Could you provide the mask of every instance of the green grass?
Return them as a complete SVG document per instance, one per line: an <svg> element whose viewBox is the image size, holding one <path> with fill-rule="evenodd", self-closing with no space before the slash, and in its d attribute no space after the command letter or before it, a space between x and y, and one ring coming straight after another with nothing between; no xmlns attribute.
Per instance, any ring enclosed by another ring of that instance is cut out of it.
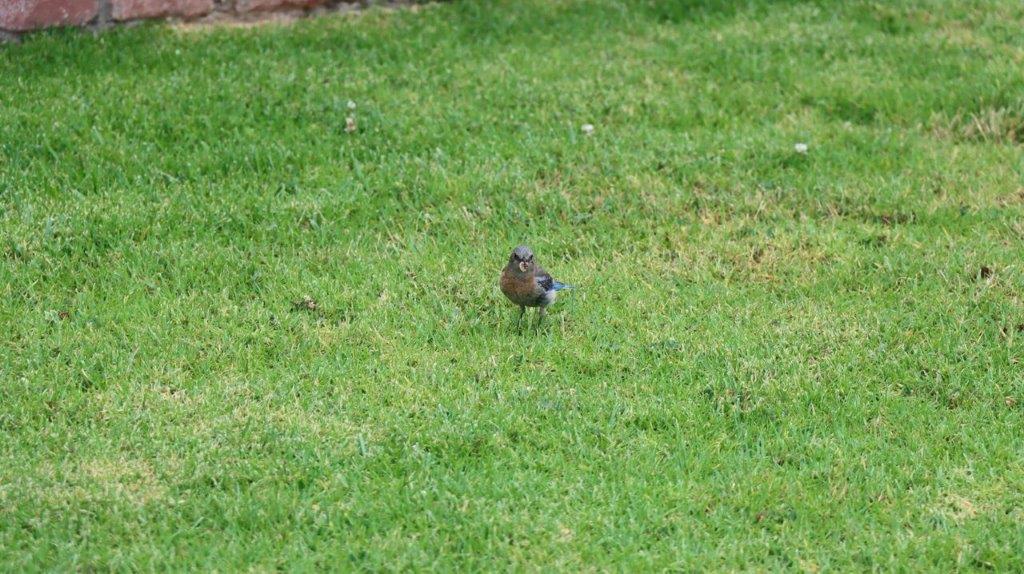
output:
<svg viewBox="0 0 1024 574"><path fill-rule="evenodd" d="M157 25L103 33L45 32L0 52L0 570L619 570L1024 570L1024 5L1017 1L665 2L508 0L451 4L261 27L183 30ZM499 294L496 280L512 246L528 242L555 277L582 287L560 298L540 333L515 334L516 309ZM345 133L348 100L356 102L357 133ZM308 295L316 310L293 306Z"/></svg>

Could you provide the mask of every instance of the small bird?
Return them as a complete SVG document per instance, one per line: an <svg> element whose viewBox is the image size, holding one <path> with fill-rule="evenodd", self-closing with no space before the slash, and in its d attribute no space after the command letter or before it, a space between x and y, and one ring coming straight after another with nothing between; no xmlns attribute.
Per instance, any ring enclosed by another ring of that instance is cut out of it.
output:
<svg viewBox="0 0 1024 574"><path fill-rule="evenodd" d="M533 253L529 247L521 245L514 249L501 275L500 286L506 297L521 309L516 328L521 328L521 323L527 307L538 307L537 328L541 325L548 306L554 302L559 291L572 288L572 286L559 282L535 263Z"/></svg>

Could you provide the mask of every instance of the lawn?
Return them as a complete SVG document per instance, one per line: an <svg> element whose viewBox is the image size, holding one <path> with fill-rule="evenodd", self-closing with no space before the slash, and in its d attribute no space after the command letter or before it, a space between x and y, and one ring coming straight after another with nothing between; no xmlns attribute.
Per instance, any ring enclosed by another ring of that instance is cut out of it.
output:
<svg viewBox="0 0 1024 574"><path fill-rule="evenodd" d="M142 26L103 33L46 32L0 51L0 570L526 570L1023 570L1024 552L1024 7L1019 1L466 1L248 27ZM498 291L498 273L518 243L528 243L554 277L580 287L560 297L540 330L515 331L517 311Z"/></svg>

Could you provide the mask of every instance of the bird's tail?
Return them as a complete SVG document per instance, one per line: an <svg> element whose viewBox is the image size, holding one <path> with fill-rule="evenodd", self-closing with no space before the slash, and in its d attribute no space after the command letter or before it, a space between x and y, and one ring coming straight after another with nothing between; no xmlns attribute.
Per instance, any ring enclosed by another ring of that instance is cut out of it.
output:
<svg viewBox="0 0 1024 574"><path fill-rule="evenodd" d="M556 291L566 290L575 288L575 286L567 284L562 283L557 281L554 281L553 289Z"/></svg>

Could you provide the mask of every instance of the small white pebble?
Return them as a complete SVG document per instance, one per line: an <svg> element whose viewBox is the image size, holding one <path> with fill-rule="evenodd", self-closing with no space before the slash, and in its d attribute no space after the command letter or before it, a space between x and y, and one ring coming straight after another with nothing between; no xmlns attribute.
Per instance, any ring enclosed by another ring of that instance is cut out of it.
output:
<svg viewBox="0 0 1024 574"><path fill-rule="evenodd" d="M796 143L794 146L794 150L798 153L802 154L806 154L808 150L808 145L805 143Z"/></svg>
<svg viewBox="0 0 1024 574"><path fill-rule="evenodd" d="M347 103L347 108L350 110L355 110L357 106L355 102L351 100L350 99Z"/></svg>
<svg viewBox="0 0 1024 574"><path fill-rule="evenodd" d="M593 133L595 128L592 124L583 124L581 127L582 133L589 136Z"/></svg>
<svg viewBox="0 0 1024 574"><path fill-rule="evenodd" d="M349 115L346 120L345 132L349 133L353 133L357 130L357 126L355 118Z"/></svg>

